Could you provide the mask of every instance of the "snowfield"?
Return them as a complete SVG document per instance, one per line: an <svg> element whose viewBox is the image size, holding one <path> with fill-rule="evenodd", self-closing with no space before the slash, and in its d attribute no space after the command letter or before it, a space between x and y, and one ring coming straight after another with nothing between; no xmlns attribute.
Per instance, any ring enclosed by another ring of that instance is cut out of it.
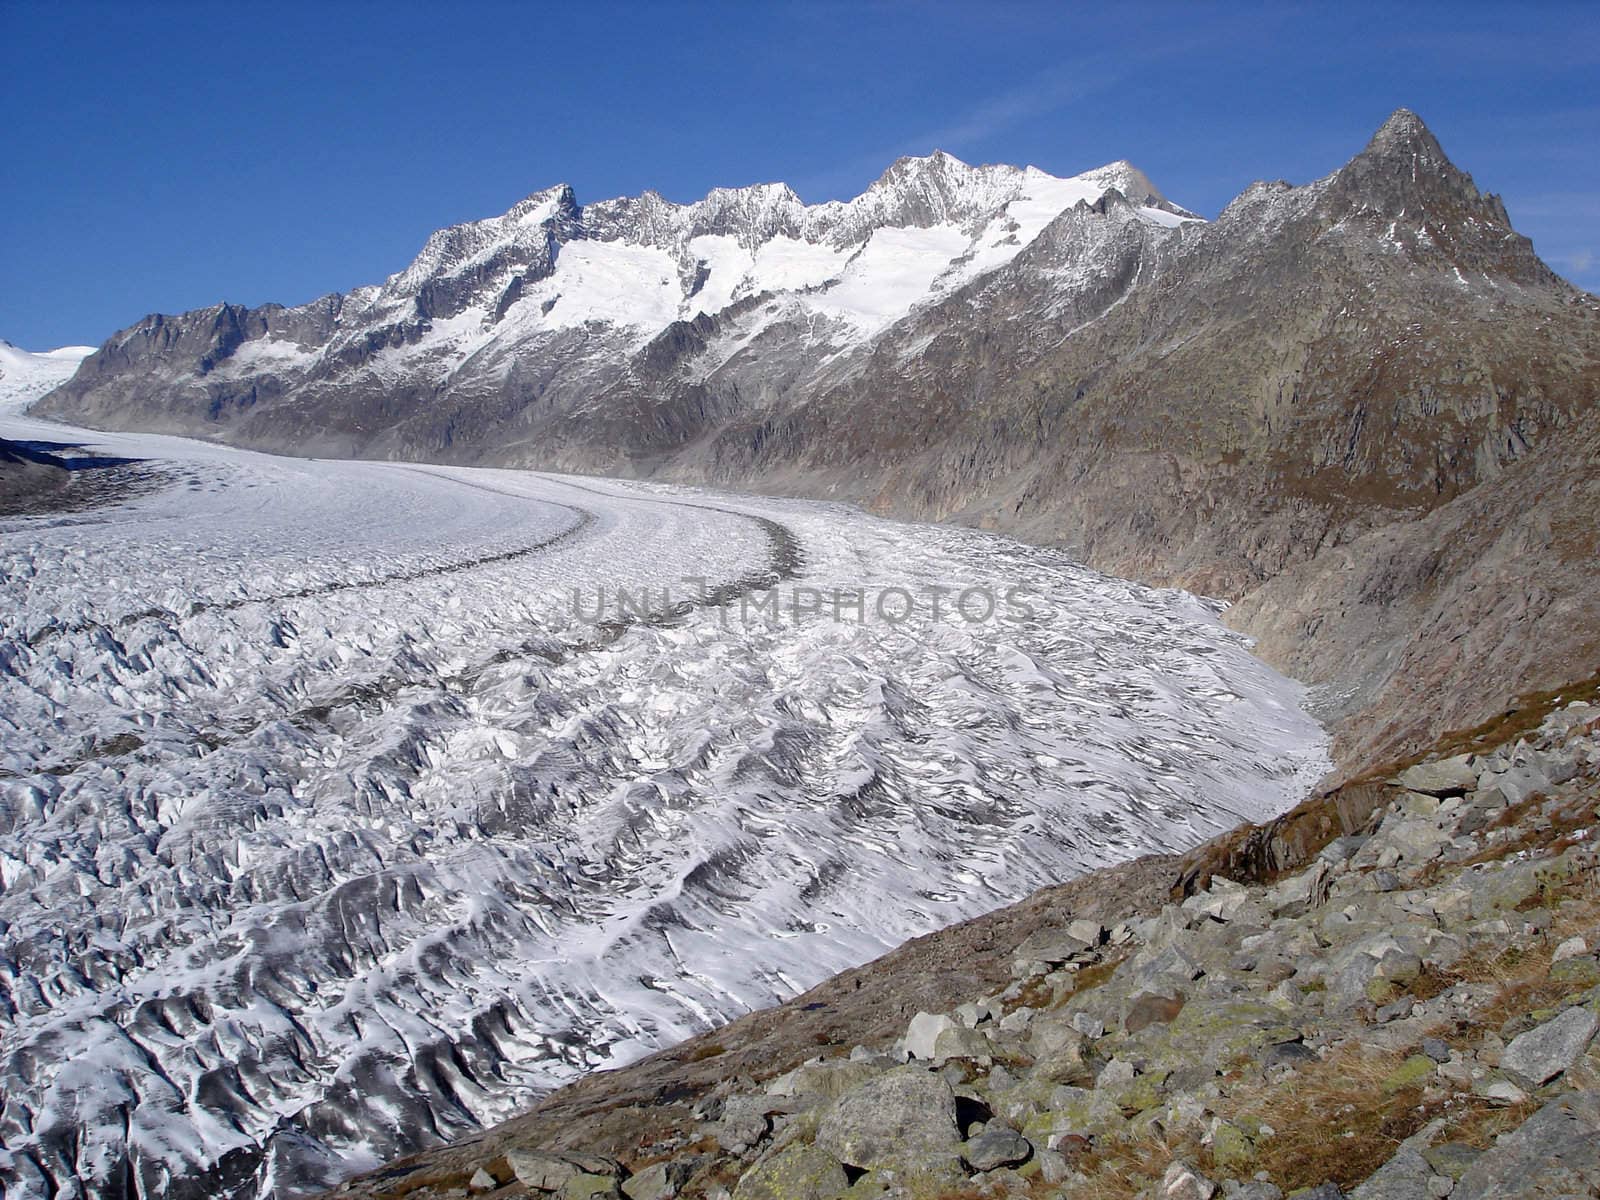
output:
<svg viewBox="0 0 1600 1200"><path fill-rule="evenodd" d="M0 521L0 1072L0 1180L7 1196L296 1196L387 1158L512 1115L542 1091L785 997L919 935L1108 861L1184 845L1292 805L1327 767L1324 734L1299 708L1302 690L1256 661L1206 601L1097 575L1060 553L966 530L885 522L840 507L512 471L268 457L176 438L79 433L18 415L30 394L9 362L0 437L88 442L104 453L155 460L171 485L108 510ZM971 622L952 603L969 587L969 614L1016 588L1025 602ZM866 589L867 621L826 612L834 592ZM885 588L913 598L911 620L877 618ZM618 608L617 589L656 597L645 616Z"/></svg>

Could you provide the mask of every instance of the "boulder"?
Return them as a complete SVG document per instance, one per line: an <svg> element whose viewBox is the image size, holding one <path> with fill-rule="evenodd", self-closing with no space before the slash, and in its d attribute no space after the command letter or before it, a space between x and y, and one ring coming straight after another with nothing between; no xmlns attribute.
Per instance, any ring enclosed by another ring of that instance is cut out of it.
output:
<svg viewBox="0 0 1600 1200"><path fill-rule="evenodd" d="M575 1174L564 1183L557 1193L558 1200L620 1200L621 1195L616 1174L580 1172Z"/></svg>
<svg viewBox="0 0 1600 1200"><path fill-rule="evenodd" d="M1531 796L1548 792L1554 784L1536 765L1513 766L1508 772L1494 777L1494 785L1504 798L1507 805L1516 805Z"/></svg>
<svg viewBox="0 0 1600 1200"><path fill-rule="evenodd" d="M1513 1039L1502 1054L1501 1068L1509 1074L1537 1087L1569 1069L1584 1052L1600 1025L1600 1017L1587 1008L1573 1007Z"/></svg>
<svg viewBox="0 0 1600 1200"><path fill-rule="evenodd" d="M1401 772L1394 782L1407 790L1437 797L1461 795L1478 787L1478 773L1470 766L1471 756L1463 755L1415 765Z"/></svg>
<svg viewBox="0 0 1600 1200"><path fill-rule="evenodd" d="M935 1045L940 1034L960 1028L958 1023L949 1015L918 1012L910 1021L904 1040L905 1050L914 1058L930 1060L936 1057Z"/></svg>
<svg viewBox="0 0 1600 1200"><path fill-rule="evenodd" d="M694 1164L686 1159L653 1164L641 1170L622 1183L621 1192L630 1200L672 1200L687 1182L693 1173Z"/></svg>
<svg viewBox="0 0 1600 1200"><path fill-rule="evenodd" d="M1552 965L1562 962L1568 959L1584 955L1589 951L1584 938L1580 936L1574 936L1564 941L1557 947L1552 956Z"/></svg>
<svg viewBox="0 0 1600 1200"><path fill-rule="evenodd" d="M1158 1195L1164 1200L1212 1200L1218 1189L1215 1183L1181 1160L1176 1160L1168 1166L1158 1190Z"/></svg>
<svg viewBox="0 0 1600 1200"><path fill-rule="evenodd" d="M1074 933L1070 924L1066 930L1054 929L1040 930L1030 935L1021 942L1014 954L1014 960L1021 962L1041 962L1053 967L1072 961L1098 943L1099 925L1094 926L1094 941Z"/></svg>
<svg viewBox="0 0 1600 1200"><path fill-rule="evenodd" d="M1410 1145L1403 1145L1399 1152L1350 1193L1350 1200L1433 1200L1428 1187L1428 1180L1434 1173L1420 1151Z"/></svg>
<svg viewBox="0 0 1600 1200"><path fill-rule="evenodd" d="M1545 1105L1516 1130L1501 1137L1466 1168L1452 1194L1452 1200L1494 1200L1513 1196L1534 1199L1590 1195L1600 1187L1600 1092L1588 1091L1569 1094Z"/></svg>
<svg viewBox="0 0 1600 1200"><path fill-rule="evenodd" d="M983 1172L1025 1163L1032 1154L1032 1146L1021 1134L1003 1125L991 1124L977 1137L967 1142L961 1153L966 1162L976 1171Z"/></svg>
<svg viewBox="0 0 1600 1200"><path fill-rule="evenodd" d="M1449 835L1440 829L1430 820L1421 817L1404 819L1391 824L1387 820L1377 839L1386 843L1399 852L1401 860L1411 863L1423 863L1433 860L1449 840Z"/></svg>
<svg viewBox="0 0 1600 1200"><path fill-rule="evenodd" d="M918 1067L899 1067L844 1094L822 1121L815 1144L846 1166L867 1170L905 1163L936 1162L955 1157L961 1141L956 1122L955 1096L948 1082Z"/></svg>
<svg viewBox="0 0 1600 1200"><path fill-rule="evenodd" d="M756 1145L767 1135L769 1128L768 1113L775 1102L767 1097L756 1095L735 1095L726 1099L719 1119L707 1130L724 1150L738 1154Z"/></svg>
<svg viewBox="0 0 1600 1200"><path fill-rule="evenodd" d="M510 1148L505 1153L505 1159L516 1179L529 1189L544 1192L561 1192L569 1182L581 1175L614 1179L621 1173L620 1165L604 1156L580 1154L561 1155L520 1148Z"/></svg>
<svg viewBox="0 0 1600 1200"><path fill-rule="evenodd" d="M733 1200L835 1200L848 1190L849 1180L841 1163L821 1148L795 1143L759 1162L741 1177L733 1192Z"/></svg>
<svg viewBox="0 0 1600 1200"><path fill-rule="evenodd" d="M990 1062L994 1053L994 1045L984 1033L978 1030L958 1026L942 1030L934 1040L933 1053L930 1057L935 1063L942 1063L951 1059L967 1059L986 1064Z"/></svg>
<svg viewBox="0 0 1600 1200"><path fill-rule="evenodd" d="M1424 1157L1436 1175L1458 1180L1481 1154L1480 1150L1465 1143L1457 1142L1448 1142L1422 1150Z"/></svg>
<svg viewBox="0 0 1600 1200"><path fill-rule="evenodd" d="M1099 922L1080 918L1068 923L1067 932L1070 937L1081 941L1091 947L1099 946L1105 938L1107 932Z"/></svg>

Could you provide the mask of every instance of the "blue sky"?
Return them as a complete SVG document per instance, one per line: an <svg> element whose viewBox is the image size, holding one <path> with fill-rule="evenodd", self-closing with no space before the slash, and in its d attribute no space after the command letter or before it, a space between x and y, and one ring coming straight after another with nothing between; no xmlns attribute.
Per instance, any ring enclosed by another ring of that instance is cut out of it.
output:
<svg viewBox="0 0 1600 1200"><path fill-rule="evenodd" d="M219 301L294 303L382 278L403 266L435 227L501 212L527 193L565 180L585 202L654 188L675 201L693 200L711 187L784 179L809 202L856 195L898 155L942 148L969 161L1030 162L1062 175L1128 157L1175 200L1210 217L1254 178L1311 179L1339 166L1396 105L1419 110L1458 164L1505 198L1514 222L1558 272L1595 291L1600 278L1600 5L1432 5L726 4L405 5L53 4L0 0L0 111L7 132L0 160L0 336L31 349L100 340L151 311L178 311Z"/></svg>

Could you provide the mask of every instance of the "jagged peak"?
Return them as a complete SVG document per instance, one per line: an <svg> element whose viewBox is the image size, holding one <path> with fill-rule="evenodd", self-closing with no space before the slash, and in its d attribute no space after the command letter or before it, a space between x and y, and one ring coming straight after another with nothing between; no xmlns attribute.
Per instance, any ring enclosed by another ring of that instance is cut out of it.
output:
<svg viewBox="0 0 1600 1200"><path fill-rule="evenodd" d="M1454 221L1468 218L1509 230L1509 220L1498 197L1480 192L1470 175L1455 165L1422 119L1410 109L1399 108L1379 127L1363 150L1331 177L1334 195L1344 197L1359 206L1390 214L1431 214L1439 220Z"/></svg>
<svg viewBox="0 0 1600 1200"><path fill-rule="evenodd" d="M1373 135L1358 158L1392 161L1409 163L1416 162L1453 169L1438 140L1420 117L1414 111L1399 107L1384 122Z"/></svg>
<svg viewBox="0 0 1600 1200"><path fill-rule="evenodd" d="M574 189L567 183L560 184L535 192L517 203L500 219L513 221L520 224L533 223L546 219L555 212L573 212L578 208Z"/></svg>
<svg viewBox="0 0 1600 1200"><path fill-rule="evenodd" d="M1373 135L1368 146L1380 148L1399 145L1411 145L1425 141L1437 144L1426 124L1418 114L1407 108L1401 107L1394 110Z"/></svg>
<svg viewBox="0 0 1600 1200"><path fill-rule="evenodd" d="M873 186L891 183L908 175L914 176L936 173L944 174L969 172L977 169L955 156L941 149L936 149L926 155L902 155L891 163L880 176Z"/></svg>
<svg viewBox="0 0 1600 1200"><path fill-rule="evenodd" d="M1130 202L1136 204L1167 204L1167 199L1143 171L1127 160L1118 160L1084 173L1080 177L1119 192Z"/></svg>

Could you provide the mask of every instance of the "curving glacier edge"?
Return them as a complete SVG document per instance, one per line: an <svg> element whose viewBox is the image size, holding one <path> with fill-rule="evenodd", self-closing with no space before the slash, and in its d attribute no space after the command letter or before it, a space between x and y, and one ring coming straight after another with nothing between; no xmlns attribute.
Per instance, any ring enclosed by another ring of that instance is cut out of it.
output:
<svg viewBox="0 0 1600 1200"><path fill-rule="evenodd" d="M1190 844L1293 805L1328 767L1324 733L1300 708L1303 690L1256 660L1206 600L1097 575L1060 553L969 530L882 521L839 506L515 471L279 458L173 438L74 431L19 415L66 367L7 357L0 434L143 460L165 485L104 510L0 519L0 1004L4 1012L0 1179L8 1196L295 1196L413 1149L504 1119L550 1088L781 999L917 936L1109 861Z"/></svg>

